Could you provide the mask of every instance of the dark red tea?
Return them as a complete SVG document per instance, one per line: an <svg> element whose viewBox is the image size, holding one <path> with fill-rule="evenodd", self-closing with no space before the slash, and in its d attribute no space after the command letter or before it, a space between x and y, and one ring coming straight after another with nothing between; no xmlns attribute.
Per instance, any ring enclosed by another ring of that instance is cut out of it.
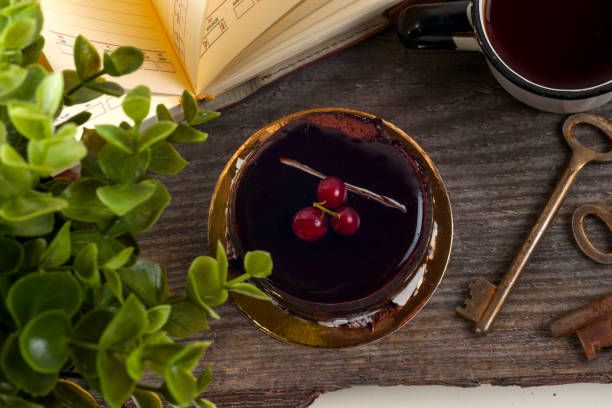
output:
<svg viewBox="0 0 612 408"><path fill-rule="evenodd" d="M406 267L413 253L424 249L417 244L428 238L422 236L427 228L424 221L431 205L426 185L415 161L399 146L378 136L369 141L349 136L344 132L301 119L283 128L248 162L238 182L233 211L236 238L239 252L255 249L264 249L272 253L274 261L274 272L267 280L275 289L310 302L333 303L354 301L369 295L384 286ZM392 198L405 205L407 212L385 206L373 200L349 192L348 202L361 216L361 226L356 233L347 237L329 232L319 241L311 243L298 239L292 231L291 222L293 214L316 201L316 189L320 179L279 162L281 157L294 159L328 175L336 176L347 182ZM378 133L376 122L370 119L328 115L353 127L366 126Z"/></svg>
<svg viewBox="0 0 612 408"><path fill-rule="evenodd" d="M536 84L551 88L572 90L588 88L606 83L612 79L612 0L486 0L485 8L485 26L491 44L502 60L517 73Z"/></svg>

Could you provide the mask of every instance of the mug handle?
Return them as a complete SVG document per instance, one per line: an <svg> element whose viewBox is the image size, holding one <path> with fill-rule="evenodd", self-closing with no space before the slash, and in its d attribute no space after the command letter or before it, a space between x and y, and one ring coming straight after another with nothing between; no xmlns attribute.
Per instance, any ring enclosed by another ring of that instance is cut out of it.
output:
<svg viewBox="0 0 612 408"><path fill-rule="evenodd" d="M454 50L481 51L476 40L473 29L468 17L471 1L453 1L449 2L418 5L407 7L401 11L398 17L398 33L400 41L405 47L413 49L448 50Z"/></svg>

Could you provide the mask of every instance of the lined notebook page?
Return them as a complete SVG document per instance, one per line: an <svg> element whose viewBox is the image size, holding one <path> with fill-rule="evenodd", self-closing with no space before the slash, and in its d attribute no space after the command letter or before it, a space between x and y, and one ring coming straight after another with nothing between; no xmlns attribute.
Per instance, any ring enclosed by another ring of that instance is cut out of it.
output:
<svg viewBox="0 0 612 408"><path fill-rule="evenodd" d="M284 15L303 0L207 0L206 19L203 31L203 38L200 44L200 61L196 85L198 92L202 92L221 71L229 63L252 42Z"/></svg>
<svg viewBox="0 0 612 408"><path fill-rule="evenodd" d="M83 34L101 53L105 50L111 52L120 45L130 45L142 49L145 54L145 61L141 69L130 75L114 79L128 89L141 84L148 85L153 93L179 96L184 88L190 87L176 53L172 48L155 10L150 0L40 0L45 17L43 32L46 41L44 53L55 72L74 68L73 57L73 43L79 34Z"/></svg>
<svg viewBox="0 0 612 408"><path fill-rule="evenodd" d="M151 0L161 18L167 34L171 41L173 46L182 62L188 78L196 78L200 52L201 33L204 22L204 16L207 4L207 0ZM192 82L192 87L195 87Z"/></svg>

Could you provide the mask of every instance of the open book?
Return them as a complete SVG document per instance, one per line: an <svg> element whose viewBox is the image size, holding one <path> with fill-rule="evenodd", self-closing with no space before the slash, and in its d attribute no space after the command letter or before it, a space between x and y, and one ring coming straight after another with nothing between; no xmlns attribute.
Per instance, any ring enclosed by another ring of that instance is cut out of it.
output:
<svg viewBox="0 0 612 408"><path fill-rule="evenodd" d="M382 12L401 0L45 0L40 0L46 18L43 33L46 41L44 53L53 70L73 69L73 42L80 33L101 51L111 51L119 45L130 45L143 49L146 61L137 72L117 80L126 90L141 84L147 85L157 97L154 101L175 105L183 89L188 89L200 99L209 99L210 108L216 108L236 102L263 85L297 68L383 28L388 23L382 16ZM91 110L93 122L114 121L121 118L120 102L112 98L102 97L63 115L86 109Z"/></svg>

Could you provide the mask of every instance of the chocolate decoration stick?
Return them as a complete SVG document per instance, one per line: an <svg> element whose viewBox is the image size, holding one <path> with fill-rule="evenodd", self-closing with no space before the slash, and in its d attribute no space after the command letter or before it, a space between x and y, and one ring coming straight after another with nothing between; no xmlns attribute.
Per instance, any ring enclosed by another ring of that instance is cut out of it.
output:
<svg viewBox="0 0 612 408"><path fill-rule="evenodd" d="M562 337L572 334L585 327L593 324L601 320L612 318L612 294L610 294L566 314L554 320L550 326L553 337Z"/></svg>
<svg viewBox="0 0 612 408"><path fill-rule="evenodd" d="M397 209L407 214L407 210L405 206L393 199L373 192L369 190L347 183L345 183L346 189L360 195L377 201L386 206ZM327 178L327 176L295 160L281 157L279 161L284 164L298 169L321 179Z"/></svg>

